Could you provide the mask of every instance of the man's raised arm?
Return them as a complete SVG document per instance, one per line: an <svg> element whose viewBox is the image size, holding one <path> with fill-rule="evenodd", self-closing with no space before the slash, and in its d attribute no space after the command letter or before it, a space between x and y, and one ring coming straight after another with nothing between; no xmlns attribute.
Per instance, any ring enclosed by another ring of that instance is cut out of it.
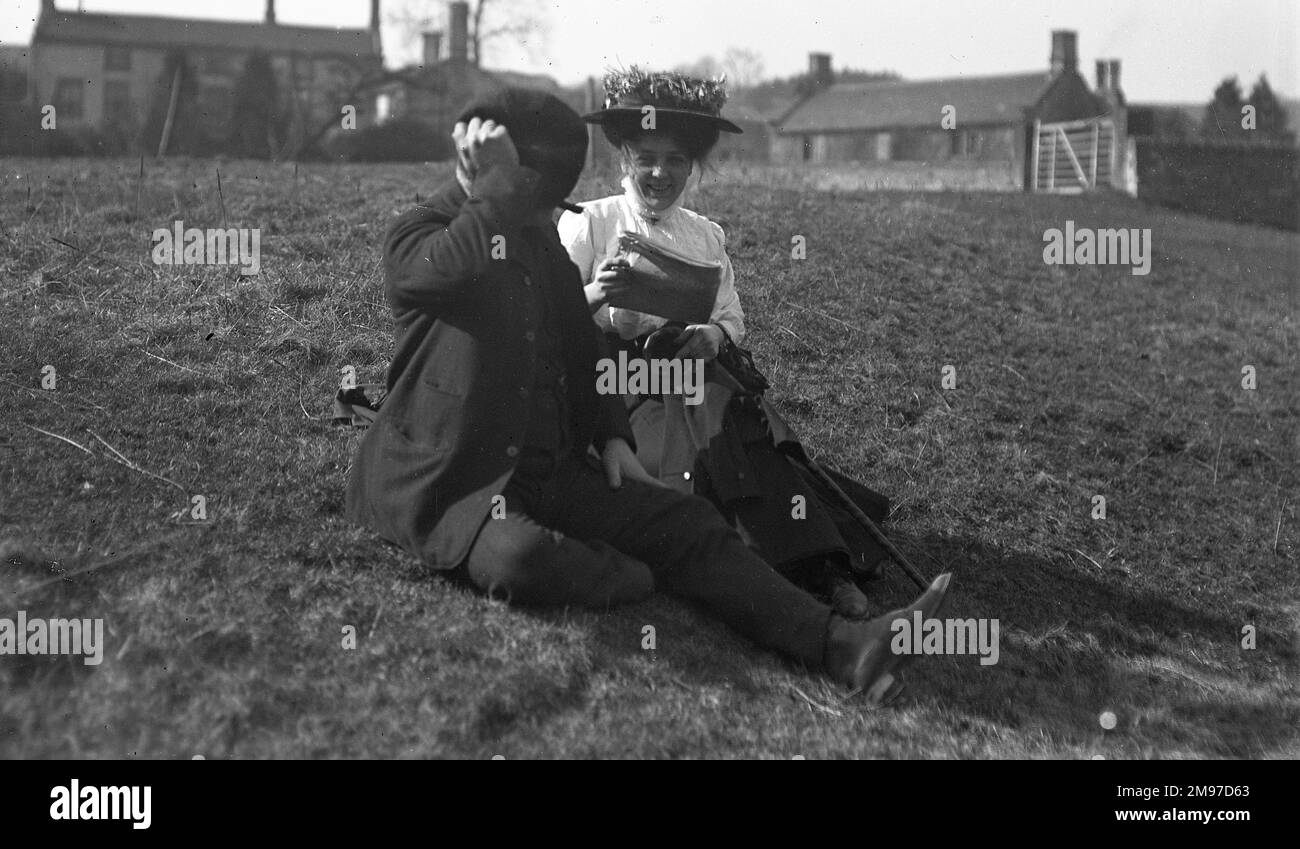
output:
<svg viewBox="0 0 1300 849"><path fill-rule="evenodd" d="M404 214L392 225L386 238L384 260L386 284L390 301L398 306L436 310L455 300L491 263L499 262L511 244L520 244L519 231L537 205L537 194L541 176L536 170L519 164L518 154L505 127L473 119L467 127L458 124L454 135L461 155L457 174L463 186L470 185L468 198L456 214L427 204Z"/></svg>

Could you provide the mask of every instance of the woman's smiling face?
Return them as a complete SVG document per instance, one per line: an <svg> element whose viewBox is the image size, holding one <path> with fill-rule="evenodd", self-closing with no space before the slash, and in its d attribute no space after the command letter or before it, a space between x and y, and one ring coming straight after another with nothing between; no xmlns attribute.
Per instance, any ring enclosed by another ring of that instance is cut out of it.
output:
<svg viewBox="0 0 1300 849"><path fill-rule="evenodd" d="M668 209L683 191L692 169L692 161L685 147L671 136L664 133L647 133L634 140L625 141L625 167L636 183L643 199L651 210L658 212Z"/></svg>

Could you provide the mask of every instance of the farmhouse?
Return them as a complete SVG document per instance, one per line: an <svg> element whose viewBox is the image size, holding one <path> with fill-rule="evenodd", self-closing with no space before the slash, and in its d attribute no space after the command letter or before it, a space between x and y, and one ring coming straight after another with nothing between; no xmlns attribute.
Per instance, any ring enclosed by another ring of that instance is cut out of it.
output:
<svg viewBox="0 0 1300 849"><path fill-rule="evenodd" d="M1119 85L1119 60L1097 60L1097 89L1093 92L1078 71L1077 34L1063 30L1052 32L1050 64L1046 71L994 76L911 81L833 83L830 55L815 53L809 57L814 91L775 122L772 143L772 162L823 165L839 163L909 163L917 169L939 166L959 184L962 172L991 174L992 187L1006 190L1077 191L1106 185L1123 186L1125 173L1124 98Z"/></svg>
<svg viewBox="0 0 1300 849"><path fill-rule="evenodd" d="M25 45L0 45L0 108L22 103L27 97L29 85L30 62L29 58L30 48Z"/></svg>
<svg viewBox="0 0 1300 849"><path fill-rule="evenodd" d="M224 135L231 119L236 83L251 56L258 55L269 61L291 129L309 129L331 116L339 116L341 99L362 77L382 70L378 0L371 0L369 29L346 29L282 25L276 22L275 0L267 0L262 23L59 11L52 0L43 0L32 40L26 81L30 103L55 105L60 126L86 126L102 130L115 126L131 132L142 123L159 91L169 93L175 79L178 89L201 103L202 123L217 136ZM372 119L373 109L364 97L355 99L358 127Z"/></svg>
<svg viewBox="0 0 1300 849"><path fill-rule="evenodd" d="M485 92L508 86L517 86L543 90L567 100L572 100L553 79L547 76L506 71L491 71L470 60L468 47L469 7L463 0L455 0L447 4L448 17L447 38L444 50L444 32L439 30L422 33L422 62L394 71L379 92L379 116L381 121L391 118L415 118L448 133L460 111L468 101ZM582 103L569 103L577 108Z"/></svg>

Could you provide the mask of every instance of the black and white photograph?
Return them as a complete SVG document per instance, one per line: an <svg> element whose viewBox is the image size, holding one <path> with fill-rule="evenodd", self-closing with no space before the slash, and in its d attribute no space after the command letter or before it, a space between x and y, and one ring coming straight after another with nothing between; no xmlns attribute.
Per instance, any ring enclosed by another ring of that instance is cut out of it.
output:
<svg viewBox="0 0 1300 849"><path fill-rule="evenodd" d="M1274 761L1300 758L1300 12L1293 0L558 0L5 0L0 30L0 759L33 762L539 760ZM1105 779L1098 818L1198 821L1224 834L1251 817L1251 786L1236 780L1116 782ZM75 770L35 790L45 821L117 819L147 831L165 786L117 788Z"/></svg>

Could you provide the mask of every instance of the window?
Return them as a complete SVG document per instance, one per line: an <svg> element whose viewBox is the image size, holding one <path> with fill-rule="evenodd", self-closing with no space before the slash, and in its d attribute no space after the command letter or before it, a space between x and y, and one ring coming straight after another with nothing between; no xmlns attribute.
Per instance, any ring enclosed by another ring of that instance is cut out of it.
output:
<svg viewBox="0 0 1300 849"><path fill-rule="evenodd" d="M201 110L207 120L216 123L223 123L232 120L234 104L234 97L232 88L224 86L211 86L204 89L201 101Z"/></svg>
<svg viewBox="0 0 1300 849"><path fill-rule="evenodd" d="M878 161L888 161L892 159L892 135L887 132L880 132L875 135L875 159Z"/></svg>
<svg viewBox="0 0 1300 849"><path fill-rule="evenodd" d="M10 69L0 66L0 101L7 102L19 102L26 99L28 91L28 76L25 70L19 69Z"/></svg>
<svg viewBox="0 0 1300 849"><path fill-rule="evenodd" d="M121 47L111 46L105 48L104 59L104 70L114 72L129 71L131 67L131 51L129 47Z"/></svg>
<svg viewBox="0 0 1300 849"><path fill-rule="evenodd" d="M104 95L104 106L105 116L108 121L123 120L129 117L132 110L129 82L120 80L109 80L105 82Z"/></svg>
<svg viewBox="0 0 1300 849"><path fill-rule="evenodd" d="M58 119L81 120L83 116L84 84L82 80L78 78L61 77L57 81L53 97Z"/></svg>
<svg viewBox="0 0 1300 849"><path fill-rule="evenodd" d="M294 75L294 82L297 88L310 88L314 77L314 62L309 59L304 60L295 58L293 63Z"/></svg>
<svg viewBox="0 0 1300 849"><path fill-rule="evenodd" d="M237 56L222 52L211 52L202 55L200 62L203 73L226 77L234 77L238 75L241 65Z"/></svg>

